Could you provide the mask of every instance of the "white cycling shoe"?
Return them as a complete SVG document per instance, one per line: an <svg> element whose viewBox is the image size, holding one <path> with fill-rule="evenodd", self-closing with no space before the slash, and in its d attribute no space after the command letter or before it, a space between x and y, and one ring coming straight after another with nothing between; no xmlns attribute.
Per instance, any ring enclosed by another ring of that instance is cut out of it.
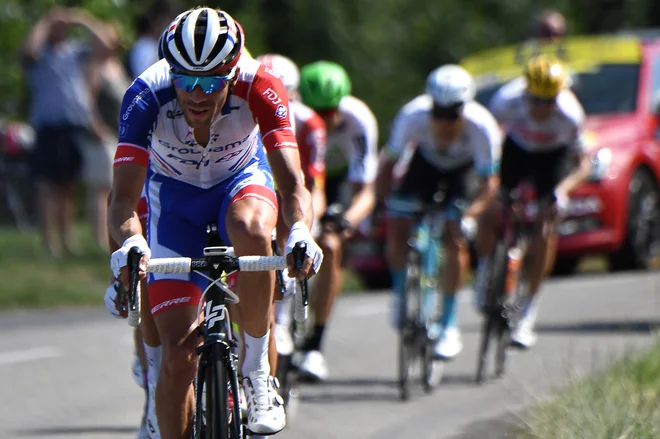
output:
<svg viewBox="0 0 660 439"><path fill-rule="evenodd" d="M274 336L276 344L276 348L279 355L286 356L291 355L294 350L294 343L291 334L289 325L287 325L276 323L274 326Z"/></svg>
<svg viewBox="0 0 660 439"><path fill-rule="evenodd" d="M462 352L463 346L459 329L455 327L450 327L443 330L434 347L434 353L436 358L448 360L452 359Z"/></svg>
<svg viewBox="0 0 660 439"><path fill-rule="evenodd" d="M146 389L147 383L147 375L142 366L137 355L134 352L134 359L132 369L134 379L137 385L143 389Z"/></svg>
<svg viewBox="0 0 660 439"><path fill-rule="evenodd" d="M514 346L517 346L525 349L529 349L535 345L537 340L537 336L533 329L534 325L534 320L528 317L520 319L519 321L514 329L511 334L511 341Z"/></svg>
<svg viewBox="0 0 660 439"><path fill-rule="evenodd" d="M299 369L300 373L306 376L314 379L318 381L325 381L328 377L328 370L324 355L319 351L313 350L305 353L301 363L300 362Z"/></svg>
<svg viewBox="0 0 660 439"><path fill-rule="evenodd" d="M254 371L249 374L249 376L243 379L243 386L245 391L247 402L247 426L250 431L255 434L270 435L275 434L284 429L286 422L286 415L284 409L284 401L278 393L276 389L278 386L277 380L270 376L265 371Z"/></svg>

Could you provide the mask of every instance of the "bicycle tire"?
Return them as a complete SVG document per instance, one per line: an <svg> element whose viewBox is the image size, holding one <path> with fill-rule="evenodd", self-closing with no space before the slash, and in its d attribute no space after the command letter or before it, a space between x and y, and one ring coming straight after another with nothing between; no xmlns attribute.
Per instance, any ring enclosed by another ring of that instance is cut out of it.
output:
<svg viewBox="0 0 660 439"><path fill-rule="evenodd" d="M493 257L489 275L489 282L487 282L485 310L485 322L482 328L482 337L478 359L476 380L479 385L486 380L488 359L487 359L489 348L490 340L494 330L497 330L497 335L499 339L501 320L503 319L504 305L503 301L508 267L508 245L505 243L498 243Z"/></svg>
<svg viewBox="0 0 660 439"><path fill-rule="evenodd" d="M481 332L481 338L479 350L477 370L475 380L477 384L481 384L486 381L486 375L488 360L488 354L490 338L492 327L492 323L493 321L489 313L484 320Z"/></svg>
<svg viewBox="0 0 660 439"><path fill-rule="evenodd" d="M420 300L420 283L419 279L421 266L420 267L421 259L419 253L415 248L409 248L407 257L405 285L402 299L400 302L400 316L399 321L400 325L399 350L399 381L400 395L402 400L408 400L410 395L410 379L412 375L412 369L416 352L414 344L415 340L416 324L415 320L419 314Z"/></svg>
<svg viewBox="0 0 660 439"><path fill-rule="evenodd" d="M503 316L499 316L497 328L497 346L495 360L495 377L500 378L504 375L506 367L507 350L510 344L510 329L508 319Z"/></svg>
<svg viewBox="0 0 660 439"><path fill-rule="evenodd" d="M195 410L193 416L193 420L192 439L207 439L206 424L206 413L203 408L204 406L208 406L208 394L207 397L207 401L202 400L205 394L203 390L206 383L206 362L205 358L200 358L197 374L194 384L195 396Z"/></svg>

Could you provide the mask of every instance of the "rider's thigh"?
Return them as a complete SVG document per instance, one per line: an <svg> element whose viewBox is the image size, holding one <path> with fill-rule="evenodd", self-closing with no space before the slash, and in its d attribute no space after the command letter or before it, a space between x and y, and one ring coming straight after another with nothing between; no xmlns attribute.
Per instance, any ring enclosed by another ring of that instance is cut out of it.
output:
<svg viewBox="0 0 660 439"><path fill-rule="evenodd" d="M162 344L162 359L161 374L167 377L177 379L189 384L193 381L197 368L197 355L194 351L200 342L196 332L198 316L196 306L179 306L162 311L154 316Z"/></svg>

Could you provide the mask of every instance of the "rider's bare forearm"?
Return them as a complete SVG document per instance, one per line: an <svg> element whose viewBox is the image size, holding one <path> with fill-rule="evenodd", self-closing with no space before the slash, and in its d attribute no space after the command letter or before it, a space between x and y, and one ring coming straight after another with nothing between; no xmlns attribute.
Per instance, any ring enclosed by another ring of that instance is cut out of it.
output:
<svg viewBox="0 0 660 439"><path fill-rule="evenodd" d="M371 213L375 206L376 201L375 184L373 183L352 183L352 192L353 194L350 205L344 214L344 217L354 228L367 217Z"/></svg>
<svg viewBox="0 0 660 439"><path fill-rule="evenodd" d="M295 223L301 221L311 228L313 220L313 211L311 195L305 186L300 166L300 161L297 149L276 149L268 154L268 158L281 200L281 205L280 207L285 224L290 227Z"/></svg>
<svg viewBox="0 0 660 439"><path fill-rule="evenodd" d="M464 213L465 216L476 218L483 214L488 208L493 200L496 196L499 185L499 179L496 177L490 177L482 183L477 194L472 203Z"/></svg>
<svg viewBox="0 0 660 439"><path fill-rule="evenodd" d="M136 211L136 207L140 199L146 175L146 168L140 165L128 164L124 164L114 168L113 186L111 190L110 203L108 209L108 226L111 236L118 244L122 244L125 240L134 235L143 233L140 221Z"/></svg>
<svg viewBox="0 0 660 439"><path fill-rule="evenodd" d="M108 225L111 237L116 243L122 243L131 236L138 234L142 235L142 228L137 214L135 211L135 204L131 204L131 200L127 199L118 199L114 196L108 210Z"/></svg>
<svg viewBox="0 0 660 439"><path fill-rule="evenodd" d="M580 162L577 168L572 172L557 186L557 190L563 193L567 194L578 186L588 178L591 171L591 162L589 157L587 154L583 154L580 158Z"/></svg>

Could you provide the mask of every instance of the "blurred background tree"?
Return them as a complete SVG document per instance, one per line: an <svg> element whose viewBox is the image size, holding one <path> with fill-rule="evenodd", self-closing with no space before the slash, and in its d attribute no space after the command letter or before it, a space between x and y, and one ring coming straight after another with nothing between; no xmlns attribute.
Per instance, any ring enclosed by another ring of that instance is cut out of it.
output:
<svg viewBox="0 0 660 439"><path fill-rule="evenodd" d="M208 3L228 11L240 21L246 31L248 47L254 55L269 52L278 52L289 56L301 65L320 59L332 60L344 65L352 76L354 94L368 103L378 117L383 143L394 114L403 103L421 92L428 72L443 63L454 62L473 51L522 40L528 37L533 19L544 8L555 8L566 16L569 34L608 32L624 28L654 27L660 24L660 0L518 0L506 2L499 0L433 0L412 2L404 0L226 0L220 4ZM3 0L0 6L0 64L4 72L0 76L0 116L21 117L25 116L27 91L23 83L23 74L18 59L18 50L31 25L52 6L82 6L96 15L119 24L127 49L135 37L134 19L137 14L159 7L159 1L104 0ZM171 0L172 4L182 11L200 3L188 0Z"/></svg>

